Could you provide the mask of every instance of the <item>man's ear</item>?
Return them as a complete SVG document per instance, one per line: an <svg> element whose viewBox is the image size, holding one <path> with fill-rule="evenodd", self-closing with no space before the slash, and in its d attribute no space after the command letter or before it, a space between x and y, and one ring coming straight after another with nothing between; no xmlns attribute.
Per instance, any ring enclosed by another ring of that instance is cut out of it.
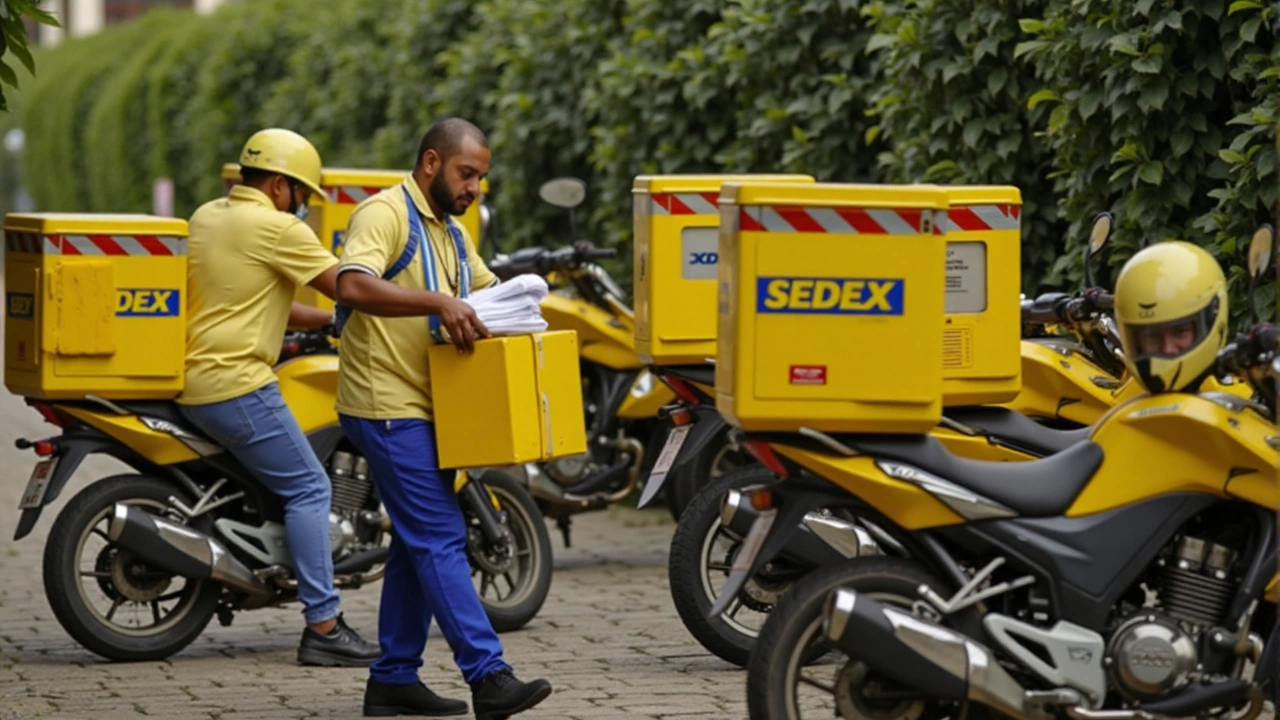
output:
<svg viewBox="0 0 1280 720"><path fill-rule="evenodd" d="M423 154L421 158L421 163L424 170L428 175L433 175L439 171L441 164L441 159L438 153L433 149L427 149Z"/></svg>

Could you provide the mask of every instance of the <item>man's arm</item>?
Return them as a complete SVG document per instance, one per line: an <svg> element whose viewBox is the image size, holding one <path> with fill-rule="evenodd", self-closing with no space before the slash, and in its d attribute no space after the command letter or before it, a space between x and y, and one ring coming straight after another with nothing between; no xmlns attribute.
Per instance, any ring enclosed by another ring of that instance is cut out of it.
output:
<svg viewBox="0 0 1280 720"><path fill-rule="evenodd" d="M332 323L332 313L294 301L292 304L289 315L288 326L292 328L298 328L315 329L324 327Z"/></svg>
<svg viewBox="0 0 1280 720"><path fill-rule="evenodd" d="M475 336L489 337L490 333L479 320L472 305L451 296L433 291L402 288L371 274L356 266L348 266L339 274L337 284L339 301L344 305L373 316L396 317L437 315L460 351L469 352L473 350Z"/></svg>

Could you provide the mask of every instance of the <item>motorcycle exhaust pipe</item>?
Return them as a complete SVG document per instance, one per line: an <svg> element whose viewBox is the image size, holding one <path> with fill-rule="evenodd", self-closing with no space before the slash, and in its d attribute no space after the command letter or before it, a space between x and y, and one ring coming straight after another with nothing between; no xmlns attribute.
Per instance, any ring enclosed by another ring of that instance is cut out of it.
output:
<svg viewBox="0 0 1280 720"><path fill-rule="evenodd" d="M254 575L245 565L231 555L221 543L204 533L150 514L137 507L115 503L108 530L108 538L150 564L178 576L196 579L210 579L253 596L266 596L271 594L271 589Z"/></svg>
<svg viewBox="0 0 1280 720"><path fill-rule="evenodd" d="M793 561L804 565L817 566L835 563L847 558L880 554L879 546L868 532L854 523L818 512L808 512L800 523L800 531L791 535L781 551L782 555ZM721 522L724 527L745 538L759 514L752 506L745 493L738 490L730 490L722 501L721 512Z"/></svg>
<svg viewBox="0 0 1280 720"><path fill-rule="evenodd" d="M1020 720L1047 720L1050 716L1039 707L1028 703L1027 691L1004 669L984 646L960 633L893 607L886 606L852 590L840 588L829 594L823 613L823 631L828 641L888 677L945 701L960 702L967 700L982 704Z"/></svg>

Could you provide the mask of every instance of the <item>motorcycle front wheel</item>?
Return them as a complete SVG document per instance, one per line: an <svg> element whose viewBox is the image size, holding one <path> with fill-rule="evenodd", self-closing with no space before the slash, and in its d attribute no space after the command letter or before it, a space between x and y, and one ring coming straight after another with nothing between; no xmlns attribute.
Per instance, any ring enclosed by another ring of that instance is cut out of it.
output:
<svg viewBox="0 0 1280 720"><path fill-rule="evenodd" d="M507 539L505 547L497 550L488 547L473 510L464 504L468 530L468 554L477 591L492 625L498 633L513 631L523 627L537 615L549 594L553 563L551 543L545 521L535 501L519 481L502 471L490 470L474 480L498 498L499 512L506 516L501 525Z"/></svg>
<svg viewBox="0 0 1280 720"><path fill-rule="evenodd" d="M43 576L46 596L58 622L83 647L105 658L118 661L151 661L171 657L195 640L213 617L221 590L219 585L211 581L178 577L148 565L108 539L107 528L115 503L139 507L158 516L168 508L170 496L194 503L180 488L156 478L133 474L112 476L91 484L71 499L56 519L44 549ZM208 533L212 529L197 521L196 528Z"/></svg>

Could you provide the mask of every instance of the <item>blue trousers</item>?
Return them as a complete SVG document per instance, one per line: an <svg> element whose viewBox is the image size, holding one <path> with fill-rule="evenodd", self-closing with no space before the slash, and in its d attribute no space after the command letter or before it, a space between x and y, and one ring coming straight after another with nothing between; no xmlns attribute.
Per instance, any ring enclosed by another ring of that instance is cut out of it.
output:
<svg viewBox="0 0 1280 720"><path fill-rule="evenodd" d="M178 405L180 411L186 419L228 450L268 489L285 500L286 539L298 581L298 596L304 607L304 616L308 624L318 624L336 617L339 609L339 595L333 584L332 552L329 536L329 516L331 508L331 481L281 395L276 382L234 399L203 405Z"/></svg>
<svg viewBox="0 0 1280 720"><path fill-rule="evenodd" d="M492 672L506 668L501 643L488 618L474 586L466 551L465 519L453 488L453 473L439 470L433 425L423 420L369 420L340 415L342 430L369 463L371 475L394 530L383 584L378 629L382 655L371 667L370 677L382 683L409 684L417 681L433 616L441 629L466 682L473 685Z"/></svg>

